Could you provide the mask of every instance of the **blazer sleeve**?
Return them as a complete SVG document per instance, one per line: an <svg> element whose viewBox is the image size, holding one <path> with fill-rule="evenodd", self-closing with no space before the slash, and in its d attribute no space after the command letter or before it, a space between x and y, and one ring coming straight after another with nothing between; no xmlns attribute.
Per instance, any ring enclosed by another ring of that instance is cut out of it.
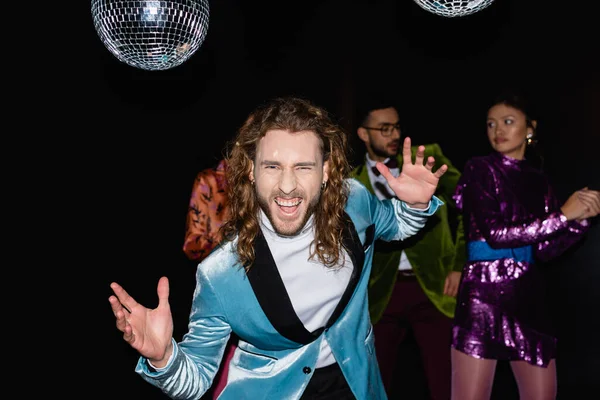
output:
<svg viewBox="0 0 600 400"><path fill-rule="evenodd" d="M567 222L567 227L561 234L543 241L538 242L535 250L536 258L542 261L548 261L554 259L562 254L575 243L582 239L583 235L589 230L590 224L589 220L585 219L580 221L573 220ZM561 205L558 198L555 193L552 185L548 182L547 207L550 210L560 210Z"/></svg>
<svg viewBox="0 0 600 400"><path fill-rule="evenodd" d="M226 192L225 175L225 161L221 161L216 168L208 168L199 172L196 177L193 184L186 218L183 250L188 259L201 262L217 245L221 239L219 229L229 214L229 206Z"/></svg>
<svg viewBox="0 0 600 400"><path fill-rule="evenodd" d="M350 179L351 189L351 196L355 196L353 203L359 213L369 212L368 218L375 226L375 239L381 239L385 241L404 240L411 236L415 235L419 230L423 228L428 217L434 214L443 203L440 199L435 196L432 197L428 208L423 210L411 208L404 202L394 198L384 200L380 200L361 183L357 179Z"/></svg>
<svg viewBox="0 0 600 400"><path fill-rule="evenodd" d="M140 357L135 370L143 379L159 389L169 397L175 399L200 399L210 388L218 370L228 341L231 333L231 327L226 321L222 309L220 297L202 268L197 268L197 284L191 310L188 331L179 344L172 339L174 346L172 356L165 367L157 370L151 367L146 357Z"/></svg>

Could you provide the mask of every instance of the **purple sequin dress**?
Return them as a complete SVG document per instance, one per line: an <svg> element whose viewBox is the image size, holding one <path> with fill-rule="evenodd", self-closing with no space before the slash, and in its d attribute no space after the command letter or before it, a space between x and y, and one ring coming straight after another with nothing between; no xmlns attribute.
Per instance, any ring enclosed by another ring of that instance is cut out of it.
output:
<svg viewBox="0 0 600 400"><path fill-rule="evenodd" d="M537 262L549 260L559 255L582 237L588 227L588 222L567 221L560 211L560 205L545 175L526 161L513 159L495 152L487 156L473 158L467 162L454 196L458 208L463 211L468 253L468 260L463 269L453 326L453 338L452 347L473 357L500 360L522 360L534 365L545 366L555 357L556 339L551 333L545 296L544 280Z"/></svg>

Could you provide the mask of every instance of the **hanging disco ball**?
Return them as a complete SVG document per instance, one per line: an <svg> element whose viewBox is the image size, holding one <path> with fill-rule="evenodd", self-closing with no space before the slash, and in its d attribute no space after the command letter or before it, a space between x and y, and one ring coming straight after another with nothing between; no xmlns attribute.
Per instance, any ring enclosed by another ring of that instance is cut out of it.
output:
<svg viewBox="0 0 600 400"><path fill-rule="evenodd" d="M459 17L469 15L477 12L485 8L491 4L494 0L466 0L460 1L454 0L414 0L421 8L438 15L446 17Z"/></svg>
<svg viewBox="0 0 600 400"><path fill-rule="evenodd" d="M131 66L146 70L163 70L175 67L189 59L202 44L207 34L209 17L208 0L157 0L153 1L127 0L91 0L91 10L95 28L101 40L108 50L119 60Z"/></svg>

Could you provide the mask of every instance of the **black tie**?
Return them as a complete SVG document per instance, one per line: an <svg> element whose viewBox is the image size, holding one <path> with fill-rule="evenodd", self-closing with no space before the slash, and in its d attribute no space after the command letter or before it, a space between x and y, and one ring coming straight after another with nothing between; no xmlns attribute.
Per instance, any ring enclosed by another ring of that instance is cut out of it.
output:
<svg viewBox="0 0 600 400"><path fill-rule="evenodd" d="M398 168L398 164L397 159L392 157L393 158L389 158L388 160L385 164L389 169ZM379 170L378 170L375 165L374 167L373 165L372 170L375 175L375 176L379 176L380 174Z"/></svg>

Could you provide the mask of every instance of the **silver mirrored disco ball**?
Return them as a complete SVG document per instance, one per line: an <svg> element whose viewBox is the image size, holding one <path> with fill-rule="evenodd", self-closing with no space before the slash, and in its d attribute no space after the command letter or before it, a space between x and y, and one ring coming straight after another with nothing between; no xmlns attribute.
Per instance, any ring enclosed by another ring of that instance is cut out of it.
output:
<svg viewBox="0 0 600 400"><path fill-rule="evenodd" d="M494 0L465 0L461 1L453 0L414 0L421 8L438 15L446 17L459 17L469 15L477 12L485 8L491 4Z"/></svg>
<svg viewBox="0 0 600 400"><path fill-rule="evenodd" d="M121 61L131 66L146 70L165 70L179 65L188 60L202 44L207 34L209 17L208 0L171 0L149 1L119 0L91 0L91 10L95 28L101 40L109 51Z"/></svg>

